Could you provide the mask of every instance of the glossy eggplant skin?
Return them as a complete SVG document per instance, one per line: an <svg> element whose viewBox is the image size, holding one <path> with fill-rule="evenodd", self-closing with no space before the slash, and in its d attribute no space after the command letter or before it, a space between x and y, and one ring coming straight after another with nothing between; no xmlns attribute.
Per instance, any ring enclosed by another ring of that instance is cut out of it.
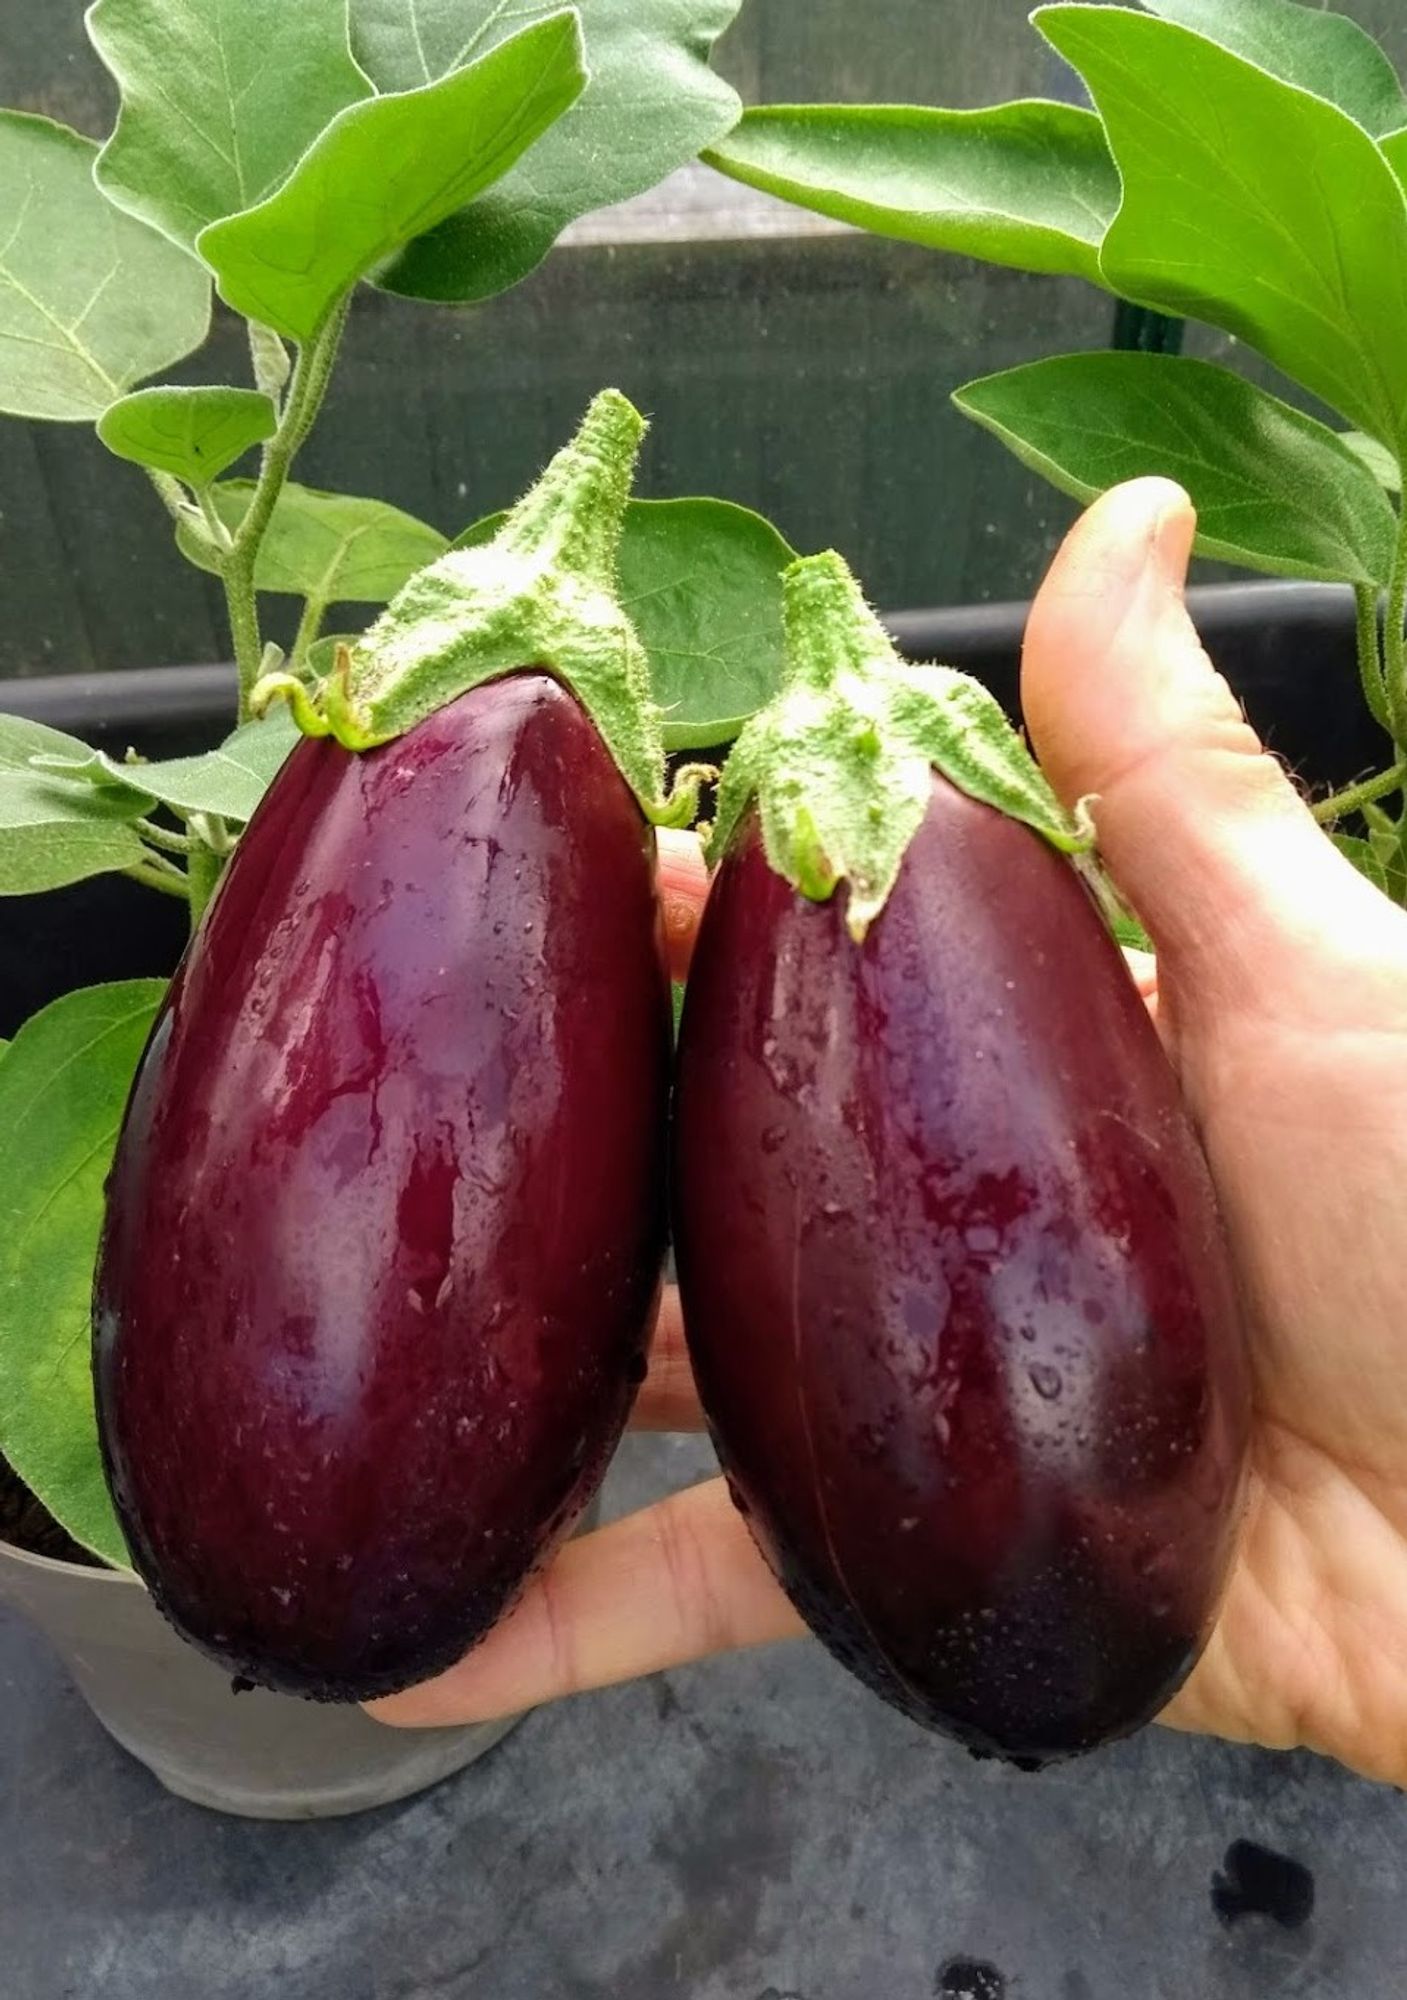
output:
<svg viewBox="0 0 1407 2000"><path fill-rule="evenodd" d="M673 1161L676 1246L690 1348L705 1408L735 1497L769 1563L816 1635L871 1688L916 1720L984 1753L1035 1766L1128 1733L1156 1713L1186 1676L1214 1615L1239 1511L1248 1423L1248 1380L1236 1300L1207 1169L1143 1002L1077 874L1036 835L934 776L931 803L889 901L858 947L844 925L844 890L828 904L808 903L767 865L755 812L742 822L717 875L692 968L681 1032Z"/></svg>
<svg viewBox="0 0 1407 2000"><path fill-rule="evenodd" d="M176 1628L239 1677L319 1699L369 1699L446 1668L485 1632L576 1519L604 1472L639 1381L660 1272L670 1021L649 830L586 713L545 673L527 672L467 693L393 743L356 757L327 739L298 745L246 832L152 1032L115 1157L95 1297L95 1387L108 1478L137 1569Z"/></svg>

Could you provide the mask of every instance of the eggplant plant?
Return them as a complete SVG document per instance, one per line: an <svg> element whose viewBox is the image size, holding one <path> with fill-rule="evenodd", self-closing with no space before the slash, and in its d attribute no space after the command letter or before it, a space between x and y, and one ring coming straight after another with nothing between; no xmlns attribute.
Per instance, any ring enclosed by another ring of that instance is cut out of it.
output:
<svg viewBox="0 0 1407 2000"><path fill-rule="evenodd" d="M90 43L118 89L119 112L103 144L27 111L0 111L0 188L8 213L0 280L0 410L18 417L95 426L97 444L133 464L134 498L166 509L179 555L219 579L227 608L234 677L230 736L203 756L115 759L66 734L0 715L0 896L58 893L94 875L121 874L187 906L194 929L265 793L299 738L287 706L258 717L253 694L264 679L311 691L357 643L352 623L326 631L334 609L377 610L447 552L459 522L432 526L371 495L321 492L296 481L297 460L330 390L348 317L363 286L440 304L475 305L528 278L574 218L647 189L735 123L740 104L707 59L741 0L535 0L508 13L488 0L97 0L86 17ZM164 981L144 979L67 993L22 1026L0 1062L0 1454L78 1546L113 1566L130 1562L99 1465L88 1354L89 1309L105 1179L136 1064L164 999ZM665 750L726 742L775 685L781 656L780 573L792 552L768 522L729 502L685 498L623 505L617 562L622 605L639 633ZM198 380L215 297L247 329L247 380ZM264 631L269 596L299 600L297 632L285 656ZM245 881L280 860L266 845L240 871Z"/></svg>
<svg viewBox="0 0 1407 2000"><path fill-rule="evenodd" d="M1158 472L1182 482L1198 508L1200 553L1272 575L1348 585L1355 593L1361 694L1384 736L1381 768L1313 808L1354 862L1390 896L1407 902L1407 514L1400 498L1407 432L1407 92L1381 47L1351 18L1292 0L1145 0L1144 8L1064 3L1037 7L1034 28L1083 81L1091 106L1029 99L971 111L918 106L777 105L754 108L705 157L735 179L868 230L1031 272L1075 277L1151 313L1219 328L1284 378L1291 400L1222 365L1172 352L1111 351L1051 357L969 383L955 391L956 406L1059 488L1083 501L1126 478Z"/></svg>

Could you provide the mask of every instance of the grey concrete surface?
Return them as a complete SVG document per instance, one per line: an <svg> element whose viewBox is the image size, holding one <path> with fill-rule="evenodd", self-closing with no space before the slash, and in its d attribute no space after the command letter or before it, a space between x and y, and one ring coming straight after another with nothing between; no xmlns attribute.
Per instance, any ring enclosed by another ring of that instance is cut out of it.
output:
<svg viewBox="0 0 1407 2000"><path fill-rule="evenodd" d="M35 1636L0 1623L0 1780L7 1809L0 1880L0 1993L4 2000L547 2000L1253 2000L1396 2000L1407 1988L1407 1802L1308 1756L1280 1757L1153 1732L1108 1754L1035 1778L975 1763L891 1715L808 1644L778 1648L669 1675L534 1715L480 1766L415 1801L355 1820L295 1828L226 1821L173 1800L102 1736ZM628 1506L703 1472L708 1454L692 1441L630 1442L610 1484L613 1505ZM1301 1864L1313 1880L1262 1863L1281 1885L1281 1916L1241 1914L1224 1857L1241 1840Z"/></svg>

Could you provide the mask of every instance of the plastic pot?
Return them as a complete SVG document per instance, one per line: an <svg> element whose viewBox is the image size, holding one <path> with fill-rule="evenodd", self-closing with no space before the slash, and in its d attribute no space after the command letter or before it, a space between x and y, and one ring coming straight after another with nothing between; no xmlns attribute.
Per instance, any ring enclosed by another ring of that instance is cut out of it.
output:
<svg viewBox="0 0 1407 2000"><path fill-rule="evenodd" d="M353 1813L408 1797L471 1763L502 1738L514 1720L452 1730L397 1731L374 1723L355 1707L321 1706L257 1689L235 1694L229 1676L182 1641L158 1614L143 1586L131 1575L53 1561L0 1543L0 1602L26 1616L45 1633L95 1715L115 1740L150 1769L171 1792L202 1806L247 1817L286 1820L319 1818Z"/></svg>

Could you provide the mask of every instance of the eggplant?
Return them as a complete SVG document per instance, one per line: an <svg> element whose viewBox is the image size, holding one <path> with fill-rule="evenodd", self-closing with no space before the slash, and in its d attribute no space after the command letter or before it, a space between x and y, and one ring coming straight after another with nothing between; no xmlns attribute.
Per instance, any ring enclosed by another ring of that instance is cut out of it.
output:
<svg viewBox="0 0 1407 2000"><path fill-rule="evenodd" d="M952 675L929 683L929 707L975 715L1014 775L998 784L964 727L928 747L974 790L960 789L892 720L911 712L924 675L899 666L836 558L788 577L794 684L750 744L720 820L721 858L690 972L680 1037L673 1163L676 1250L688 1341L705 1411L737 1505L797 1610L839 1661L892 1705L975 1751L1034 1767L1125 1735L1158 1712L1191 1669L1217 1605L1238 1522L1248 1427L1248 1386L1238 1304L1208 1171L1153 1025L1096 904L1065 852L1081 844L1021 748L980 692Z"/></svg>
<svg viewBox="0 0 1407 2000"><path fill-rule="evenodd" d="M95 1290L95 1386L104 1465L135 1567L176 1629L243 1680L328 1701L382 1696L448 1667L488 1629L573 1524L602 1476L641 1376L663 1251L663 1153L672 1028L647 814L602 733L555 669L489 675L374 747L355 752L329 734L299 743L245 831L154 1027L116 1149ZM462 665L498 551L454 559L368 641L372 669L409 644L427 602L442 645L447 595L466 602L454 647ZM387 737L386 681L372 717L358 710L356 662L344 663L335 706L344 734ZM568 481L572 509L598 501L600 435ZM543 542L540 504L507 530L509 554ZM633 448L640 421L621 398L604 412Z"/></svg>

